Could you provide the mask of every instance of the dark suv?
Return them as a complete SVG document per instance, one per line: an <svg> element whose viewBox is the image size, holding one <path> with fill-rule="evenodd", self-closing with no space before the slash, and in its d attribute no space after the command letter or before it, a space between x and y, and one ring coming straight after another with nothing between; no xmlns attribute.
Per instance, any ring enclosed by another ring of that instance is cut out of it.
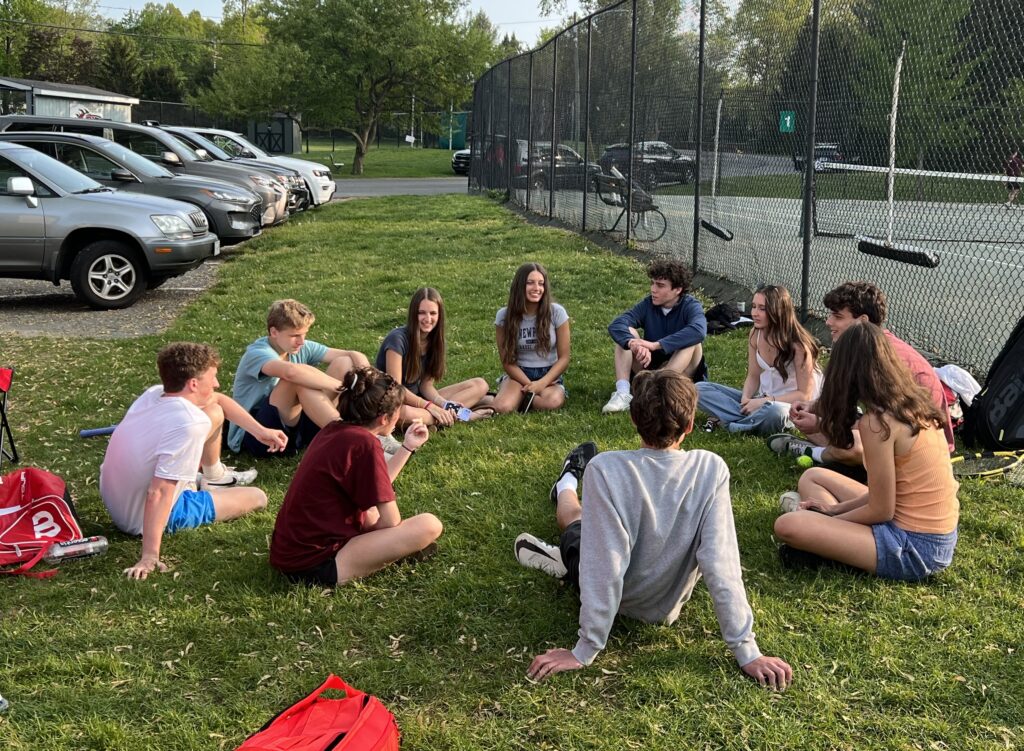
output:
<svg viewBox="0 0 1024 751"><path fill-rule="evenodd" d="M523 189L528 181L532 189L545 190L571 188L583 189L589 175L598 174L601 170L600 166L594 162L585 163L583 157L568 145L557 144L555 152L554 169L552 174L552 147L550 141L533 141L529 160L527 156L528 141L519 138L515 143L515 152L513 164L513 187Z"/></svg>
<svg viewBox="0 0 1024 751"><path fill-rule="evenodd" d="M260 234L260 197L250 190L225 181L205 177L176 175L163 167L110 140L85 134L41 132L18 133L9 131L0 135L0 140L28 146L54 158L102 184L115 189L184 201L201 209L206 216L211 230L223 241L238 241Z"/></svg>
<svg viewBox="0 0 1024 751"><path fill-rule="evenodd" d="M659 185L667 183L691 183L694 178L694 165L691 157L680 152L664 141L641 141L634 144L633 157L633 180L647 191L654 191ZM629 146L626 142L609 145L599 159L599 163L604 173L611 174L611 168L616 167L622 174L629 174Z"/></svg>

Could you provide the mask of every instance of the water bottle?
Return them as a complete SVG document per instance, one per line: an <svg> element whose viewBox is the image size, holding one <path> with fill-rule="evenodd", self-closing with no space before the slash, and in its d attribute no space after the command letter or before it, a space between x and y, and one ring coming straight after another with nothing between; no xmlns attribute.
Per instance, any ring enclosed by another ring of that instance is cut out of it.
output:
<svg viewBox="0 0 1024 751"><path fill-rule="evenodd" d="M108 540L102 536L93 536L54 544L50 546L43 558L44 563L51 565L56 565L68 560L74 560L104 554L108 548Z"/></svg>

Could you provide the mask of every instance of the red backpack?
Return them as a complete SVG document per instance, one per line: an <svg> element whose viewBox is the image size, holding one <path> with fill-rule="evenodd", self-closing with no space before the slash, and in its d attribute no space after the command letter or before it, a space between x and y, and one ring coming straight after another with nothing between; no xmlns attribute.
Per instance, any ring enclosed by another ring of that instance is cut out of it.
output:
<svg viewBox="0 0 1024 751"><path fill-rule="evenodd" d="M273 718L259 731L248 739L235 751L398 751L400 736L394 716L374 697L349 686L340 678L332 674L321 686L308 696ZM332 689L346 692L345 698L333 699L321 697L321 693Z"/></svg>
<svg viewBox="0 0 1024 751"><path fill-rule="evenodd" d="M24 574L36 577L48 577L57 573L56 569L40 572L28 572L32 567L39 563L52 544L82 538L81 525L64 482L60 477L41 469L25 468L0 477L0 574Z"/></svg>

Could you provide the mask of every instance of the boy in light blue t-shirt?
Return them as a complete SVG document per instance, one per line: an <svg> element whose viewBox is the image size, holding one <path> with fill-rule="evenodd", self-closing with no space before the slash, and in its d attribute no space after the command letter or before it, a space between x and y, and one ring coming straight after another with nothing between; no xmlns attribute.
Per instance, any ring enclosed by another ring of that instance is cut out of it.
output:
<svg viewBox="0 0 1024 751"><path fill-rule="evenodd" d="M352 369L370 366L366 356L356 351L331 348L305 338L316 317L308 308L294 299L275 301L268 310L267 335L258 339L248 346L237 368L233 388L233 398L262 424L283 430L289 437L287 451L270 455L263 445L254 440L236 425L231 424L228 435L228 446L235 452L243 450L257 457L290 454L306 446L323 426L339 417L337 409L338 392L343 376ZM327 364L326 371L319 369L319 364Z"/></svg>

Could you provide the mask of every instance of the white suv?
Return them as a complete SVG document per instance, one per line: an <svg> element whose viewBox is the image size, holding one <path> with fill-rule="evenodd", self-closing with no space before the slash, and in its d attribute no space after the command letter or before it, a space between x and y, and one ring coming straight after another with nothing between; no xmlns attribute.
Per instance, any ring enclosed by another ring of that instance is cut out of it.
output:
<svg viewBox="0 0 1024 751"><path fill-rule="evenodd" d="M331 200L337 188L328 168L307 160L269 154L250 142L240 134L228 130L198 127L200 128L186 128L207 138L229 154L233 156L259 160L269 160L297 171L303 178L309 191L313 205L320 205Z"/></svg>

